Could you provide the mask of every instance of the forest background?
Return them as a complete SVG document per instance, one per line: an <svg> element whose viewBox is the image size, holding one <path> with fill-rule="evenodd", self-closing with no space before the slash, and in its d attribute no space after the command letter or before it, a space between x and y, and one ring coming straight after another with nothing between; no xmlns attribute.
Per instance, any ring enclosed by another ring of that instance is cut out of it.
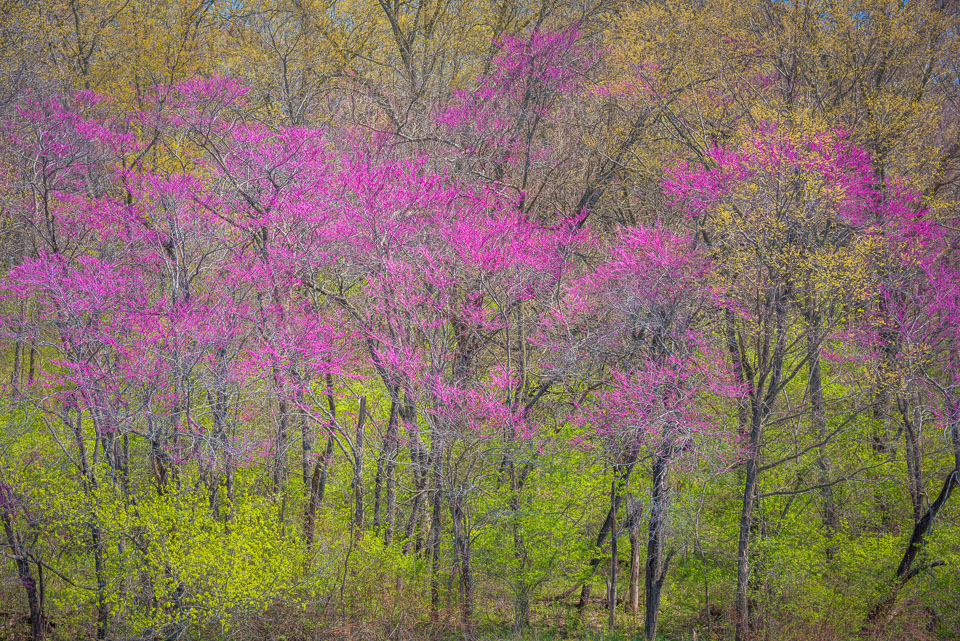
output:
<svg viewBox="0 0 960 641"><path fill-rule="evenodd" d="M0 431L0 639L423 639L427 638L960 639L960 241L960 5L949 0L480 0L1 0L0 10L0 335L3 427Z"/></svg>

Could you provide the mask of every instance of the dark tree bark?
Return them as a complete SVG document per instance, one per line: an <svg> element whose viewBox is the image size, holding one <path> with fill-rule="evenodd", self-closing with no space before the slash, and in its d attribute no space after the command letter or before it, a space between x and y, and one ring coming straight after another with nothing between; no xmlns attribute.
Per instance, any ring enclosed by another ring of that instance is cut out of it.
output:
<svg viewBox="0 0 960 641"><path fill-rule="evenodd" d="M917 559L925 546L927 537L932 529L937 517L960 484L960 413L954 399L948 399L950 422L948 430L954 455L954 467L947 474L935 499L926 510L915 511L914 526L895 574L897 581L889 596L872 608L861 630L861 635L869 634L871 628L884 618L888 620L895 616L894 604L901 589L915 577L927 569L943 565L943 561L935 560L917 565ZM899 398L898 405L905 422L909 421L905 403Z"/></svg>
<svg viewBox="0 0 960 641"><path fill-rule="evenodd" d="M618 567L618 547L619 531L617 519L617 511L612 509L611 538L611 550L608 593L608 629L614 630L616 626L616 618ZM611 480L611 506L616 505L620 502L618 492L616 479Z"/></svg>
<svg viewBox="0 0 960 641"><path fill-rule="evenodd" d="M286 399L279 401L279 418L277 426L277 432L275 438L272 476L273 488L274 492L283 492L286 482L287 471L286 458L286 452L288 436L289 410L289 405Z"/></svg>
<svg viewBox="0 0 960 641"><path fill-rule="evenodd" d="M316 514L323 500L328 477L328 471L333 459L335 442L333 434L328 436L323 457L314 463L310 481L309 498L305 516L304 536L308 551L312 549L315 536L316 520ZM336 419L337 408L333 394L333 385L332 376L328 374L326 380L328 410L332 421Z"/></svg>
<svg viewBox="0 0 960 641"><path fill-rule="evenodd" d="M94 559L96 582L97 620L96 634L98 641L102 641L107 638L109 622L109 607L106 600L106 589L107 585L105 564L104 560L102 535L99 525L92 523L90 527Z"/></svg>
<svg viewBox="0 0 960 641"><path fill-rule="evenodd" d="M666 541L666 524L669 508L669 496L667 484L669 465L669 457L657 455L654 459L652 471L651 507L648 525L648 538L645 571L645 608L644 637L649 641L653 641L656 637L662 588L669 564L669 557L664 557Z"/></svg>
<svg viewBox="0 0 960 641"><path fill-rule="evenodd" d="M304 533L304 537L308 553L311 551L315 536L316 524L316 514L322 499L321 479L322 473L322 468L319 463L314 466L314 468L310 484L310 492L308 504L305 515Z"/></svg>
<svg viewBox="0 0 960 641"><path fill-rule="evenodd" d="M364 496L363 473L363 459L364 427L366 416L366 397L361 397L357 425L356 438L354 450L354 475L352 483L355 500L354 521L354 525L359 531L363 531L364 521Z"/></svg>
<svg viewBox="0 0 960 641"><path fill-rule="evenodd" d="M914 524L919 522L922 516L923 506L923 485L921 459L921 454L919 444L919 436L911 416L911 402L899 395L895 403L901 418L901 422L903 429L905 449L905 461L907 469L907 484L911 500Z"/></svg>
<svg viewBox="0 0 960 641"><path fill-rule="evenodd" d="M637 615L639 611L641 553L640 534L640 503L628 498L628 507L630 514L630 523L628 528L630 545L630 571L628 601L630 615Z"/></svg>
<svg viewBox="0 0 960 641"><path fill-rule="evenodd" d="M0 518L2 522L6 539L16 566L18 580L26 595L31 629L31 640L36 641L42 639L45 633L45 619L38 584L34 579L30 566L30 557L22 538L15 528L12 518L16 504L9 487L4 484L0 486ZM41 567L38 562L38 572Z"/></svg>
<svg viewBox="0 0 960 641"><path fill-rule="evenodd" d="M946 477L936 498L915 524L900 563L897 569L896 576L902 580L910 578L916 557L926 542L926 537L929 533L937 516L948 501L953 492L960 483L960 466L951 471Z"/></svg>
<svg viewBox="0 0 960 641"><path fill-rule="evenodd" d="M398 444L398 424L394 415L387 429L385 490L386 494L384 537L384 543L388 546L393 542L396 519L396 475Z"/></svg>
<svg viewBox="0 0 960 641"><path fill-rule="evenodd" d="M527 551L525 539L519 523L519 517L521 504L520 500L522 489L533 467L532 463L527 463L518 470L516 464L512 459L505 461L508 468L512 494L509 505L513 515L511 529L512 533L514 558L517 562L519 571L523 572L526 568L527 558ZM513 631L518 634L529 625L529 617L531 592L524 586L516 596L514 607Z"/></svg>
<svg viewBox="0 0 960 641"><path fill-rule="evenodd" d="M638 452L635 450L628 453L627 458L630 461L626 464L615 466L615 475L619 474L619 487L622 489L613 495L613 502L608 510L607 515L598 533L595 543L595 547L602 548L607 538L612 533L616 512L619 508L623 495L622 488L628 487L630 476L637 461ZM591 587L588 581L582 584L581 593L577 605L578 612L582 615L583 609L589 600L591 592ZM590 578L595 574L602 560L598 555L590 560ZM579 584L571 589L571 594L579 585Z"/></svg>
<svg viewBox="0 0 960 641"><path fill-rule="evenodd" d="M784 285L777 285L767 295L763 303L762 330L754 350L756 361L753 365L747 357L742 337L737 331L732 313L726 315L726 337L735 375L747 393L747 402L740 417L749 419L742 505L739 527L737 558L737 584L735 604L736 641L746 641L751 637L750 586L751 573L750 562L750 550L757 496L763 427L773 407L776 396L806 362L806 355L793 365L789 375L784 377L784 362L788 348L786 309L787 292Z"/></svg>
<svg viewBox="0 0 960 641"><path fill-rule="evenodd" d="M329 477L329 471L333 461L334 454L335 440L334 436L330 433L326 444L323 457L317 464L320 469L316 492L317 496L317 507L321 504L324 498L326 485ZM331 374L327 374L327 394L328 409L330 416L331 422L336 420L337 412L336 403L333 394L333 383Z"/></svg>
<svg viewBox="0 0 960 641"><path fill-rule="evenodd" d="M432 513L427 546L431 567L431 620L435 623L439 621L440 582L440 547L442 524L443 483L442 451L443 447L438 434L434 433L431 445L431 459L430 474L433 485L432 496Z"/></svg>
<svg viewBox="0 0 960 641"><path fill-rule="evenodd" d="M427 492L427 486L430 474L431 462L420 436L417 424L417 415L416 410L411 401L411 396L408 392L401 414L408 437L411 462L414 484L413 498L408 519L404 531L403 553L408 554L413 548L418 554L422 548L422 539L417 534L417 527L420 523Z"/></svg>
<svg viewBox="0 0 960 641"><path fill-rule="evenodd" d="M311 459L314 445L313 438L306 415L301 415L300 423L302 444L301 473L305 496L309 499L310 493L312 470L312 463Z"/></svg>
<svg viewBox="0 0 960 641"><path fill-rule="evenodd" d="M904 582L913 576L913 565L918 554L925 544L927 536L932 528L936 518L960 483L960 408L954 398L947 398L949 423L948 430L954 457L954 467L944 479L937 497L915 522L912 533L896 573L897 577Z"/></svg>
<svg viewBox="0 0 960 641"><path fill-rule="evenodd" d="M382 526L385 545L391 545L393 537L396 501L395 492L395 476L397 439L398 435L397 424L398 402L392 399L386 433L383 438L381 452L378 458L378 465L375 483L374 500L373 525L374 529L379 532Z"/></svg>
<svg viewBox="0 0 960 641"><path fill-rule="evenodd" d="M454 541L454 548L457 555L457 564L459 568L461 600L461 623L464 635L467 639L471 639L473 634L474 589L471 556L471 543L468 519L463 504L465 492L461 487L457 492L449 497L448 501L451 513Z"/></svg>

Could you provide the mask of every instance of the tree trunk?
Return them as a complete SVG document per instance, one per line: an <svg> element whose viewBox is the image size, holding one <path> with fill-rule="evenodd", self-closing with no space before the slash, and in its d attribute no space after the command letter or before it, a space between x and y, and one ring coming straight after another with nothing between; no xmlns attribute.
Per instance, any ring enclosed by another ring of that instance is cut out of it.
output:
<svg viewBox="0 0 960 641"><path fill-rule="evenodd" d="M321 504L325 494L325 490L329 474L329 470L333 460L335 441L333 434L329 434L322 460L317 463L320 471L318 477L316 469L313 476L318 478L310 483L312 493L316 498L316 509ZM336 403L333 394L333 379L329 372L326 376L326 390L329 414L331 422L335 421L337 412Z"/></svg>
<svg viewBox="0 0 960 641"><path fill-rule="evenodd" d="M109 619L109 607L106 600L106 589L107 585L103 555L104 551L101 531L99 521L99 515L95 510L90 514L91 520L86 524L90 532L93 552L96 586L95 592L97 605L97 625L96 638L101 641L107 638ZM89 459L96 461L98 457L97 450L99 439L95 440L94 450L92 456L88 458L82 427L82 412L77 410L75 424L66 423L72 429L77 451L78 469L80 473L80 480L86 497L93 503L92 497L98 489L98 482Z"/></svg>
<svg viewBox="0 0 960 641"><path fill-rule="evenodd" d="M890 595L872 608L860 632L861 636L869 634L870 628L883 618L890 620L895 615L891 612L900 590L913 578L926 569L942 565L943 561L934 561L918 567L913 566L917 556L924 546L929 533L937 516L946 504L954 490L960 485L960 437L957 433L958 425L954 423L952 431L955 453L955 468L948 473L936 498L927 510L915 523L904 553L896 572L897 582Z"/></svg>
<svg viewBox="0 0 960 641"><path fill-rule="evenodd" d="M304 490L305 495L309 498L311 491L311 458L314 444L313 439L306 416L302 414L300 423L301 427L302 449L301 471Z"/></svg>
<svg viewBox="0 0 960 641"><path fill-rule="evenodd" d="M364 426L366 415L366 398L364 395L360 401L359 414L357 424L356 439L354 451L354 476L352 482L355 500L354 525L358 530L362 532L364 524L364 496L363 473L363 456Z"/></svg>
<svg viewBox="0 0 960 641"><path fill-rule="evenodd" d="M377 463L374 481L372 517L372 524L373 530L379 534L381 532L383 508L384 488L384 481L386 461L386 446L384 437L377 459Z"/></svg>
<svg viewBox="0 0 960 641"><path fill-rule="evenodd" d="M532 466L528 464L523 466L518 473L515 463L511 458L507 463L511 485L512 494L509 505L513 516L511 525L514 553L514 558L517 562L519 573L525 572L527 561L527 550L524 536L520 524L521 491ZM523 583L516 597L514 611L513 632L518 634L529 625L529 613L531 593L530 585Z"/></svg>
<svg viewBox="0 0 960 641"><path fill-rule="evenodd" d="M451 496L449 502L451 513L455 548L460 571L461 605L461 623L463 628L464 636L468 639L473 638L473 582L469 530L466 514L463 508L464 492L461 488L455 497Z"/></svg>
<svg viewBox="0 0 960 641"><path fill-rule="evenodd" d="M595 547L601 548L612 530L615 512L619 509L619 504L622 497L621 493L616 493L614 497L615 503L611 505L595 541ZM582 616L582 612L588 601L591 593L591 587L588 581L582 585L580 597L577 604L578 611ZM621 487L626 487L633 467L636 461L635 456L632 462L624 467L621 473L622 474ZM600 556L594 556L590 562L590 578L594 575L601 562Z"/></svg>
<svg viewBox="0 0 960 641"><path fill-rule="evenodd" d="M310 495L305 515L304 536L308 554L311 551L315 537L316 523L316 514L320 503L322 499L322 466L319 461L314 467L310 485Z"/></svg>
<svg viewBox="0 0 960 641"><path fill-rule="evenodd" d="M914 523L919 522L922 516L923 506L923 487L921 459L919 444L919 434L915 431L915 426L910 414L911 409L909 401L898 395L896 405L902 420L905 448L905 459L907 470L908 489L911 499Z"/></svg>
<svg viewBox="0 0 960 641"><path fill-rule="evenodd" d="M2 485L0 489L0 513L6 538L16 565L18 579L26 594L31 628L31 640L38 641L44 637L45 627L42 600L38 592L38 583L34 580L30 566L29 556L24 547L19 533L14 529L12 515L15 508L15 500L8 486Z"/></svg>
<svg viewBox="0 0 960 641"><path fill-rule="evenodd" d="M736 330L733 312L727 311L727 343L736 376L747 392L749 403L741 405L740 420L750 419L742 428L749 427L742 507L739 529L737 560L737 586L735 606L736 641L747 641L750 637L750 545L757 495L761 440L764 422L772 409L775 399L785 384L783 377L784 359L788 349L786 314L786 291L783 285L779 285L768 294L768 315L765 320L766 327L755 349L757 361L756 368L751 366Z"/></svg>
<svg viewBox="0 0 960 641"><path fill-rule="evenodd" d="M227 445L227 420L226 368L222 364L217 373L217 381L213 393L207 393L213 409L213 428L212 441L216 450L216 455L223 457L228 490L228 499L230 506L228 513L228 521L233 512L232 491L233 479L232 458ZM210 473L211 478L208 489L210 493L210 508L214 519L219 520L219 476L216 472L216 458ZM218 351L218 358L222 359L223 353Z"/></svg>
<svg viewBox="0 0 960 641"><path fill-rule="evenodd" d="M736 627L735 641L747 641L750 637L749 589L750 575L749 556L759 462L759 442L761 434L762 419L758 408L754 407L751 418L751 427L748 458L746 462L746 470L739 530L737 560L737 587L735 605Z"/></svg>
<svg viewBox="0 0 960 641"><path fill-rule="evenodd" d="M390 412L386 432L382 440L382 444L378 461L374 488L373 529L379 533L387 520L387 510L384 504L388 502L385 496L389 494L388 485L392 475L389 469L391 464L391 448L395 435L395 429L397 409L397 400L391 400ZM385 533L384 539L386 546L390 544ZM392 541L392 528L389 537Z"/></svg>
<svg viewBox="0 0 960 641"><path fill-rule="evenodd" d="M21 378L21 362L22 346L19 340L17 340L14 345L14 353L13 366L11 370L10 382L15 388L19 386Z"/></svg>
<svg viewBox="0 0 960 641"><path fill-rule="evenodd" d="M386 500L385 511L384 542L388 547L393 541L396 518L396 472L398 445L398 427L395 418L388 424L387 440L385 483Z"/></svg>
<svg viewBox="0 0 960 641"><path fill-rule="evenodd" d="M408 520L404 530L403 554L408 554L414 542L417 526L419 525L425 499L427 483L429 474L429 463L427 453L421 440L416 422L416 410L410 402L410 397L408 393L401 416L407 430L414 482L414 488L413 499ZM416 547L416 552L420 551L422 540Z"/></svg>
<svg viewBox="0 0 960 641"><path fill-rule="evenodd" d="M925 538L931 529L938 514L946 504L954 490L960 485L960 414L952 399L948 399L949 409L949 431L954 457L954 468L946 476L937 497L919 519L915 519L915 524L905 551L897 570L897 577L905 582L911 575L912 569L915 558L925 543Z"/></svg>
<svg viewBox="0 0 960 641"><path fill-rule="evenodd" d="M150 446L149 455L150 468L152 472L158 496L163 496L166 492L168 476L168 469L167 464L168 456L166 452L167 431L164 419L158 422L154 421L152 416L148 415L147 420L148 437Z"/></svg>
<svg viewBox="0 0 960 641"><path fill-rule="evenodd" d="M629 607L629 614L636 616L639 612L639 594L641 549L640 540L640 523L639 514L635 514L629 530L629 536L631 555L630 568L629 591L628 599ZM631 511L637 508L631 505Z"/></svg>
<svg viewBox="0 0 960 641"><path fill-rule="evenodd" d="M614 630L616 626L616 622L618 553L618 543L619 535L617 519L617 512L614 508L611 513L612 514L611 531L611 550L608 595L608 629ZM617 489L617 481L615 477L611 482L611 506L615 506L619 504L619 498Z"/></svg>
<svg viewBox="0 0 960 641"><path fill-rule="evenodd" d="M279 401L279 418L275 443L272 476L273 488L274 492L283 492L285 486L287 466L286 465L286 450L288 434L289 406L286 400Z"/></svg>
<svg viewBox="0 0 960 641"><path fill-rule="evenodd" d="M669 507L669 496L667 484L667 477L669 469L669 459L665 456L657 455L654 459L652 471L651 509L648 525L648 540L645 573L645 611L644 634L646 641L653 641L656 637L662 588L668 567L669 561L664 559L666 536L666 523Z"/></svg>
<svg viewBox="0 0 960 641"><path fill-rule="evenodd" d="M235 509L235 472L236 464L232 452L228 451L224 454L226 494L229 505L229 509L225 516L226 521L232 521Z"/></svg>
<svg viewBox="0 0 960 641"><path fill-rule="evenodd" d="M419 553L422 544L413 545L418 535L418 529L427 491L428 467L425 462L422 450L422 445L411 444L411 457L414 461L413 467L414 489L412 504L403 535L404 536L403 553L407 554L413 549Z"/></svg>
<svg viewBox="0 0 960 641"><path fill-rule="evenodd" d="M97 622L96 638L100 641L106 640L108 631L109 607L106 600L106 589L107 585L106 572L103 555L103 544L99 524L93 523L90 525L93 548L96 582Z"/></svg>
<svg viewBox="0 0 960 641"><path fill-rule="evenodd" d="M334 456L335 438L331 435L329 435L322 459L317 462L314 474L317 477L315 493L317 498L317 507L321 504L325 495L325 490L329 476L329 470L333 460Z"/></svg>
<svg viewBox="0 0 960 641"><path fill-rule="evenodd" d="M903 579L909 576L916 556L925 543L925 538L931 529L935 519L949 499L952 493L960 483L960 468L955 468L945 478L938 496L919 520L915 524L903 556L897 570L897 577Z"/></svg>
<svg viewBox="0 0 960 641"><path fill-rule="evenodd" d="M431 444L432 456L431 474L433 485L432 515L428 541L428 547L431 563L431 620L436 624L439 620L440 582L440 569L439 558L442 523L442 446L438 441L438 436L434 434L433 443Z"/></svg>
<svg viewBox="0 0 960 641"><path fill-rule="evenodd" d="M316 522L316 513L323 500L330 467L333 458L335 442L334 437L331 433L328 437L323 457L315 463L310 482L310 494L305 516L304 535L308 553L311 549L315 538ZM333 395L333 383L331 374L326 374L328 410L332 421L336 419L336 404Z"/></svg>

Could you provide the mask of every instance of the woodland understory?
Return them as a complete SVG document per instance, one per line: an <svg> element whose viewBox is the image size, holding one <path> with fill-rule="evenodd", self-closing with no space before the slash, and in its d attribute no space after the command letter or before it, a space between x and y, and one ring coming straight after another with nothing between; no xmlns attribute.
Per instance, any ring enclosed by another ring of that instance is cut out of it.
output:
<svg viewBox="0 0 960 641"><path fill-rule="evenodd" d="M945 641L960 638L960 6L943 0L0 0L0 640L241 641L510 639L812 641Z"/></svg>

